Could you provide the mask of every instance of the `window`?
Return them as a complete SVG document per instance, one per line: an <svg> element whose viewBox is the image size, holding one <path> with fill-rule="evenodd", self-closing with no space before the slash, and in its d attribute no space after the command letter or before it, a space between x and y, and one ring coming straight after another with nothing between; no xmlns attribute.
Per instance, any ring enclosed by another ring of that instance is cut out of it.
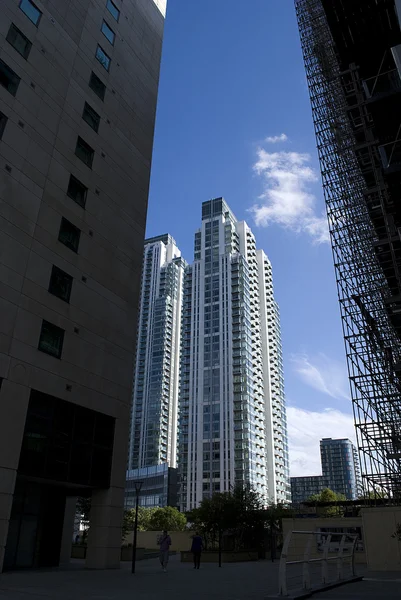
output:
<svg viewBox="0 0 401 600"><path fill-rule="evenodd" d="M75 152L76 156L82 160L89 168L92 168L93 159L94 155L94 150L79 136L78 136L76 148Z"/></svg>
<svg viewBox="0 0 401 600"><path fill-rule="evenodd" d="M105 96L106 86L94 72L92 72L91 75L89 83L90 88L94 91L99 98L103 101Z"/></svg>
<svg viewBox="0 0 401 600"><path fill-rule="evenodd" d="M114 31L113 31L105 21L103 21L101 30L105 36L112 45L114 45L115 35Z"/></svg>
<svg viewBox="0 0 401 600"><path fill-rule="evenodd" d="M31 0L21 0L19 7L32 22L37 26L38 26L42 13L37 7Z"/></svg>
<svg viewBox="0 0 401 600"><path fill-rule="evenodd" d="M116 6L112 1L113 0L107 0L107 8L110 13L115 19L117 21L119 20L120 12L118 8Z"/></svg>
<svg viewBox="0 0 401 600"><path fill-rule="evenodd" d="M1 111L0 113L0 140L1 140L7 121L7 117Z"/></svg>
<svg viewBox="0 0 401 600"><path fill-rule="evenodd" d="M69 302L72 288L73 277L57 267L53 265L48 291L52 294L63 300L68 303Z"/></svg>
<svg viewBox="0 0 401 600"><path fill-rule="evenodd" d="M15 97L20 81L20 77L9 67L0 59L0 84L4 87Z"/></svg>
<svg viewBox="0 0 401 600"><path fill-rule="evenodd" d="M70 179L67 192L67 195L83 208L85 208L87 192L88 188L85 186L77 179L72 175L70 175Z"/></svg>
<svg viewBox="0 0 401 600"><path fill-rule="evenodd" d="M98 132L99 125L100 121L100 117L98 113L86 102L85 103L82 117L95 132Z"/></svg>
<svg viewBox="0 0 401 600"><path fill-rule="evenodd" d="M13 46L15 50L19 53L26 59L28 58L32 45L32 44L24 34L12 23L7 35L6 40Z"/></svg>
<svg viewBox="0 0 401 600"><path fill-rule="evenodd" d="M61 220L61 224L58 239L62 243L75 252L78 252L79 243L80 239L80 229L63 217Z"/></svg>
<svg viewBox="0 0 401 600"><path fill-rule="evenodd" d="M96 57L97 59L107 71L109 71L111 59L110 58L104 51L101 47L102 46L98 45L96 53Z"/></svg>
<svg viewBox="0 0 401 600"><path fill-rule="evenodd" d="M42 325L38 348L41 351L51 355L57 358L61 358L64 336L64 330L59 327L52 324L47 321L43 320Z"/></svg>

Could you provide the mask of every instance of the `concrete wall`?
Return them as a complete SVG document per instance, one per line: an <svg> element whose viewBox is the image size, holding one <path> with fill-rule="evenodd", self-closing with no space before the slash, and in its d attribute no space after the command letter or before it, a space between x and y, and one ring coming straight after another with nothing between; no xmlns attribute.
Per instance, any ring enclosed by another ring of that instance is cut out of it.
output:
<svg viewBox="0 0 401 600"><path fill-rule="evenodd" d="M172 541L171 550L176 551L189 551L191 547L193 532L169 532ZM162 533L158 531L138 531L137 546L149 550L159 550L159 546L157 542L157 538ZM125 543L128 544L132 544L133 538L133 531L127 537Z"/></svg>
<svg viewBox="0 0 401 600"><path fill-rule="evenodd" d="M401 571L401 542L391 537L396 529L397 523L401 523L401 507L382 507L378 508L367 508L362 510L362 518L368 565L370 570L387 571Z"/></svg>
<svg viewBox="0 0 401 600"><path fill-rule="evenodd" d="M119 567L121 531L138 298L145 226L164 19L152 0L113 0L121 12L118 24L106 9L106 0L34 0L42 15L37 27L20 9L18 0L0 0L0 57L21 79L15 96L0 85L0 111L8 118L0 143L0 534L0 568L1 572L28 404L31 389L107 414L116 421L111 487L94 493L88 553L88 567ZM61 359L39 352L38 344L43 318L66 331ZM74 278L69 304L47 292L53 264ZM75 253L57 240L62 216L81 230L79 251ZM5 38L12 23L30 40L32 46L28 59L23 58ZM71 174L88 188L85 210L66 195ZM95 150L91 169L74 154L78 135ZM85 101L101 116L97 134L82 118ZM105 84L107 89L103 103L88 85L92 70ZM99 43L111 58L110 71L106 71L94 56ZM113 27L116 37L113 47L101 32L103 17Z"/></svg>

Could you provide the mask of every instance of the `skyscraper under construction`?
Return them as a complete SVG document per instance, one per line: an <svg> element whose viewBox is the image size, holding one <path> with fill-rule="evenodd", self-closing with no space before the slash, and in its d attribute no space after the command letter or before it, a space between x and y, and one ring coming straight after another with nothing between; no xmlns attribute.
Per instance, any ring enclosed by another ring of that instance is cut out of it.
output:
<svg viewBox="0 0 401 600"><path fill-rule="evenodd" d="M399 110L401 95L401 0L296 0L296 9L311 101L332 243L353 402L357 437L365 486L369 490L383 490L393 498L400 495L401 421L401 118Z"/></svg>

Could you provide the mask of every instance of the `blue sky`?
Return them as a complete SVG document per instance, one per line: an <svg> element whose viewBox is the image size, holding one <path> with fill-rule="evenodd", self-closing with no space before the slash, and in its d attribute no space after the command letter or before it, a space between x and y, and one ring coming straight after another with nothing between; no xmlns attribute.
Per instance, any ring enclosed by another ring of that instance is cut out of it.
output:
<svg viewBox="0 0 401 600"><path fill-rule="evenodd" d="M247 221L256 235L258 247L263 248L272 261L276 297L280 305L290 440L291 475L319 474L320 468L318 440L322 437L351 437L353 432L343 341L331 251L328 241L312 119L295 15L293 0L201 0L168 0L150 193L147 236L172 233L186 259L192 262L194 232L200 225L202 201L223 195L238 218Z"/></svg>

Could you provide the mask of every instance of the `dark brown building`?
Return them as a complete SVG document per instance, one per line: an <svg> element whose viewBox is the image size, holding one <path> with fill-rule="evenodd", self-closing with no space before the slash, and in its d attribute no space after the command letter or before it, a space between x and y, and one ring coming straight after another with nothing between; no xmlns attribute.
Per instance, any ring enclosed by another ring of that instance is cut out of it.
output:
<svg viewBox="0 0 401 600"><path fill-rule="evenodd" d="M159 2L144 0L1 0L0 42L0 569L57 565L64 535L70 536L71 513L76 495L92 495L91 525L86 566L106 569L119 565L136 323L164 19Z"/></svg>

